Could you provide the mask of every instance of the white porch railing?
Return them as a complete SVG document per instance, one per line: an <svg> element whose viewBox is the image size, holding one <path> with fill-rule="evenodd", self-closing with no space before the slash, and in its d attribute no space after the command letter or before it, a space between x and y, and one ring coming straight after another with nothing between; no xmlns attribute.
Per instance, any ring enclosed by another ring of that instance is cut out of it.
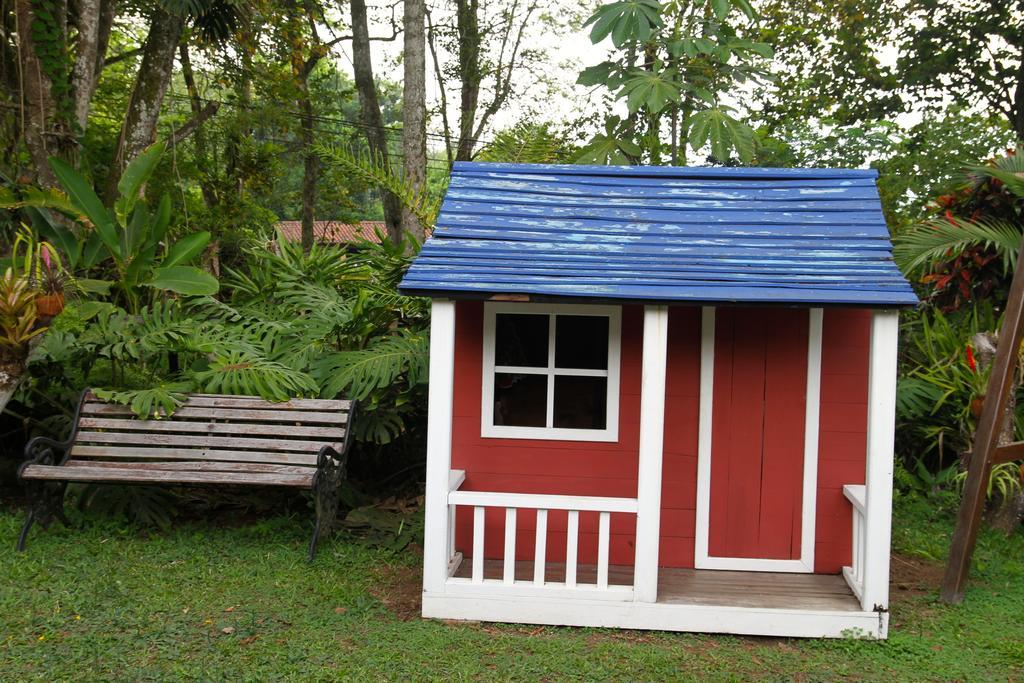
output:
<svg viewBox="0 0 1024 683"><path fill-rule="evenodd" d="M637 514L637 499L470 491L457 490L465 478L464 471L452 471L448 496L449 512L448 536L449 566L448 589L510 594L523 596L562 594L628 600L633 599L633 585L609 584L610 517L612 513ZM549 581L546 577L548 513L552 510L567 511L566 557L564 581ZM485 508L504 508L505 514L503 564L502 579L485 579ZM598 512L598 548L595 583L578 582L579 516L581 512ZM516 535L519 509L536 510L533 579L529 580L516 580ZM455 549L455 527L456 511L459 506L473 507L471 577L455 577L463 557Z"/></svg>
<svg viewBox="0 0 1024 683"><path fill-rule="evenodd" d="M866 487L862 485L844 485L843 490L844 495L851 503L853 508L852 527L853 538L852 547L852 564L843 568L843 576L858 599L862 601L864 593L864 570L866 558L867 542L865 530L866 500Z"/></svg>

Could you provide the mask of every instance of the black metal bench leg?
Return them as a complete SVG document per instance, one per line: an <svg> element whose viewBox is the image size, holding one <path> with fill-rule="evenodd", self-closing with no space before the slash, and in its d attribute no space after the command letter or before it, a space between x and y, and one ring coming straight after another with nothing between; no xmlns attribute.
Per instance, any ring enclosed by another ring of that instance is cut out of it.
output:
<svg viewBox="0 0 1024 683"><path fill-rule="evenodd" d="M28 534L35 521L35 515L34 511L30 509L27 515L26 520L19 536L17 544L17 552L24 552Z"/></svg>
<svg viewBox="0 0 1024 683"><path fill-rule="evenodd" d="M321 523L320 516L317 515L311 540L308 553L308 562L312 563L315 558L317 546L321 529Z"/></svg>

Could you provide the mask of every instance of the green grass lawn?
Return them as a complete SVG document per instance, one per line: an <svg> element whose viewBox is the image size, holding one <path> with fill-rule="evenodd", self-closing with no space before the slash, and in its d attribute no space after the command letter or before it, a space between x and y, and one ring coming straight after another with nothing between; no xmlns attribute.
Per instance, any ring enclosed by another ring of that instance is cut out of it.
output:
<svg viewBox="0 0 1024 683"><path fill-rule="evenodd" d="M425 621L415 616L419 557L412 551L396 554L337 537L325 543L314 566L304 561L308 519L276 518L236 528L200 523L179 524L167 533L149 533L97 519L86 520L84 529L34 532L24 556L13 552L21 511L0 512L0 679L152 680L403 679L651 680L708 678L718 680L765 679L1010 680L1024 678L1024 534L1009 539L987 531L981 538L971 587L963 607L938 604L935 589L951 527L948 513L936 513L922 500L900 504L895 525L891 636L887 642L799 640Z"/></svg>

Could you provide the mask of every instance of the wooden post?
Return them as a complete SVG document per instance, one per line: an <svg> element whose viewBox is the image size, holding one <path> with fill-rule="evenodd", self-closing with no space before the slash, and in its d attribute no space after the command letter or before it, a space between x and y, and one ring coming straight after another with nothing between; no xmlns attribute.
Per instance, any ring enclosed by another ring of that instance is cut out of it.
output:
<svg viewBox="0 0 1024 683"><path fill-rule="evenodd" d="M1018 442L999 448L998 443L1002 423L1014 378L1014 372L1022 337L1024 317L1024 241L1018 257L993 366L987 387L984 404L977 426L948 563L940 594L942 600L948 603L959 603L963 601L965 587L985 501L985 493L991 465L1024 457L1024 443Z"/></svg>
<svg viewBox="0 0 1024 683"><path fill-rule="evenodd" d="M662 469L667 355L668 311L667 306L645 306L644 315L638 478L638 504L634 588L635 601L655 603L657 592L661 507Z"/></svg>
<svg viewBox="0 0 1024 683"><path fill-rule="evenodd" d="M447 581L449 538L449 513L448 500L451 458L452 421L454 377L455 303L447 300L433 300L431 308L430 349L427 438L427 463L426 468L423 591L428 592L442 592Z"/></svg>
<svg viewBox="0 0 1024 683"><path fill-rule="evenodd" d="M867 452L866 457L865 512L862 532L867 542L864 547L862 606L865 611L884 611L888 609L889 576L892 506L899 314L894 310L877 310L872 313L868 377Z"/></svg>

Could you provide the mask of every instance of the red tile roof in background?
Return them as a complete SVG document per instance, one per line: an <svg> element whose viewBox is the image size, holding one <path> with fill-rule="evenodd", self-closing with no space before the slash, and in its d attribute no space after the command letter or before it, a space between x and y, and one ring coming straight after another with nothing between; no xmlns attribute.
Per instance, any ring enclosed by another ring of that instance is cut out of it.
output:
<svg viewBox="0 0 1024 683"><path fill-rule="evenodd" d="M386 235L386 227L384 221L361 221L357 223L347 223L336 221L315 221L314 226L314 237L316 242L321 242L341 244L354 242L360 239L364 239L374 243L381 243L376 233L377 228ZM287 239L298 242L301 238L301 221L292 221L278 221L277 227Z"/></svg>

